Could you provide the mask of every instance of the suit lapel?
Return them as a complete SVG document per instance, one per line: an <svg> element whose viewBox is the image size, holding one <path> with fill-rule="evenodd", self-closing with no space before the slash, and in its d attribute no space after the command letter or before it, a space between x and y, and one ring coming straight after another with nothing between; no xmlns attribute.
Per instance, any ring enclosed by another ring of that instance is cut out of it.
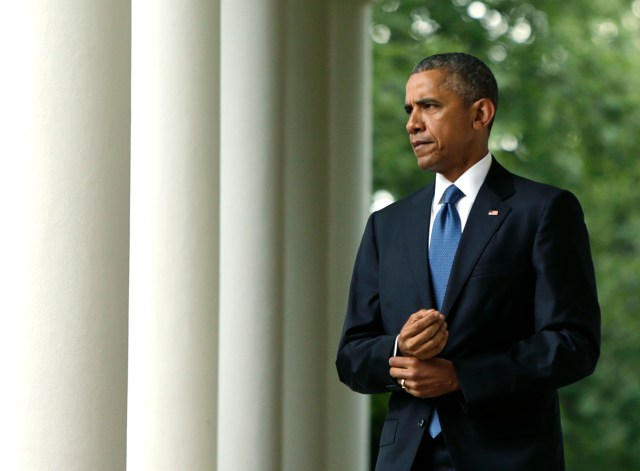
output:
<svg viewBox="0 0 640 471"><path fill-rule="evenodd" d="M423 308L429 308L434 306L434 303L431 290L431 283L428 262L428 244L430 217L430 212L435 188L432 183L412 198L412 205L407 215L407 256L410 268L412 272L418 288L420 302Z"/></svg>
<svg viewBox="0 0 640 471"><path fill-rule="evenodd" d="M462 235L451 271L442 310L447 315L452 312L452 307L476 264L486 245L497 230L508 216L511 209L503 200L514 193L512 175L494 160L489 172L474 202Z"/></svg>

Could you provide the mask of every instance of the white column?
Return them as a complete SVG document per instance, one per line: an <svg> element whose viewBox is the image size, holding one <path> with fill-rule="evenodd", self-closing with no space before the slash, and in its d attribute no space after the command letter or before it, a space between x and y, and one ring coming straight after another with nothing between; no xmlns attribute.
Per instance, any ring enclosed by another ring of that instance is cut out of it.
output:
<svg viewBox="0 0 640 471"><path fill-rule="evenodd" d="M286 130L285 199L284 270L285 278L283 384L283 464L281 469L285 471L324 471L349 468L327 468L327 438L325 428L327 411L326 366L333 352L327 352L327 307L329 202L330 182L330 115L330 54L330 11L326 3L313 0L289 0L287 11L287 42L286 113L285 126Z"/></svg>
<svg viewBox="0 0 640 471"><path fill-rule="evenodd" d="M283 373L283 471L364 470L368 469L369 441L368 430L369 414L367 398L353 393L338 381L334 363L354 257L366 218L370 181L370 65L367 33L368 9L360 2L337 2L332 8L311 0L289 0L287 12L286 138L284 237L284 338Z"/></svg>
<svg viewBox="0 0 640 471"><path fill-rule="evenodd" d="M282 82L282 9L279 0L223 0L221 14L222 33L221 62L221 166L220 339L218 471L280 471L281 402L282 278L281 178L283 161Z"/></svg>
<svg viewBox="0 0 640 471"><path fill-rule="evenodd" d="M130 78L130 2L123 0L46 0L4 3L0 39L3 62L1 159L0 212L2 216L0 322L0 370L2 377L0 408L0 469L26 471L123 470L125 465L129 203Z"/></svg>
<svg viewBox="0 0 640 471"><path fill-rule="evenodd" d="M329 354L326 378L328 401L327 419L328 455L326 469L368 470L369 452L369 397L355 394L338 381L334 364L347 301L348 288L356 252L362 233L367 213L371 181L371 94L370 84L372 79L370 41L368 35L370 20L369 2L361 0L334 0L332 12L331 119L331 174L328 286L329 290L327 347Z"/></svg>
<svg viewBox="0 0 640 471"><path fill-rule="evenodd" d="M218 283L219 173L219 6L217 1L197 0L174 2L167 0L133 0L133 80L131 266L129 408L127 468L133 471L216 470L216 458Z"/></svg>

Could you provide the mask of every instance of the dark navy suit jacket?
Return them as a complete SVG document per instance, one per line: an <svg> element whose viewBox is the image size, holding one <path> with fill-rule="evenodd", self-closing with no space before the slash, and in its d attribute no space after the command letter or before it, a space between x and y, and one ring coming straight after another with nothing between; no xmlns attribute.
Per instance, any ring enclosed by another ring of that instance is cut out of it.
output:
<svg viewBox="0 0 640 471"><path fill-rule="evenodd" d="M370 216L356 259L347 311L336 363L340 379L354 391L370 394L392 391L381 439L376 471L409 471L433 408L437 408L446 442L457 471L547 471L564 469L564 463L557 389L592 374L599 356L600 314L587 231L579 201L567 191L521 178L508 172L494 160L469 214L452 269L442 309L450 331L447 345L439 356L453 361L462 390L432 400L416 398L403 391L389 373L389 359L393 352L395 339L409 316L418 309L434 307L428 263L429 222L434 189L432 184Z"/></svg>

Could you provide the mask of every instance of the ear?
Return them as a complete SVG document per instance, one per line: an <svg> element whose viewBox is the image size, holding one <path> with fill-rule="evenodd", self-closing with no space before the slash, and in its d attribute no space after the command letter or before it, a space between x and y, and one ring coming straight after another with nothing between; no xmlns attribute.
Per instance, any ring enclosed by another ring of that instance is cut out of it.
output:
<svg viewBox="0 0 640 471"><path fill-rule="evenodd" d="M493 120L496 112L496 109L492 101L486 98L483 98L473 103L471 107L473 129L479 130L484 127L488 127Z"/></svg>

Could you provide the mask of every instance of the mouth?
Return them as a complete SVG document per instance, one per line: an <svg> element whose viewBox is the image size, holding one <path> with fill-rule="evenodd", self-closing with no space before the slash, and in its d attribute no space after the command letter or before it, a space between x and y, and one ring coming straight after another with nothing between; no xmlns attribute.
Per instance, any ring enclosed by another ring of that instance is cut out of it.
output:
<svg viewBox="0 0 640 471"><path fill-rule="evenodd" d="M423 148L429 145L433 144L433 141L423 140L415 140L411 142L414 151L418 151L421 148Z"/></svg>

